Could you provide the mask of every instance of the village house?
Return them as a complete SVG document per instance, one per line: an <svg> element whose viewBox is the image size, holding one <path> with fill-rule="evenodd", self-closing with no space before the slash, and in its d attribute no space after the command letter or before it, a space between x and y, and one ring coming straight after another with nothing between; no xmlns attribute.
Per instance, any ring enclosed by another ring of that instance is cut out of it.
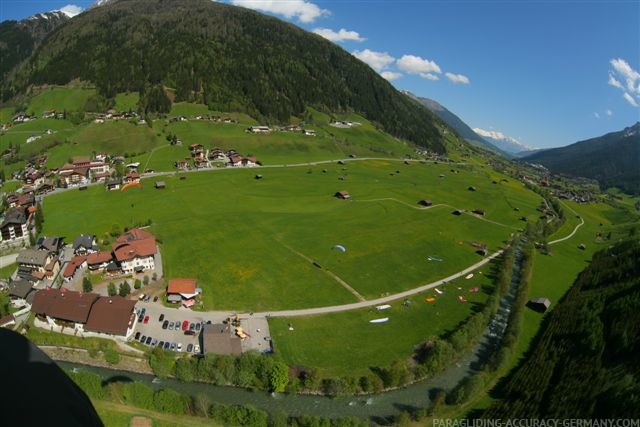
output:
<svg viewBox="0 0 640 427"><path fill-rule="evenodd" d="M27 138L25 142L28 144L37 140L41 139L43 137L40 135L36 135L38 136L31 136Z"/></svg>
<svg viewBox="0 0 640 427"><path fill-rule="evenodd" d="M28 227L32 217L28 212L27 207L17 207L9 209L5 212L4 219L0 227L1 241L16 241L20 239L28 239Z"/></svg>
<svg viewBox="0 0 640 427"><path fill-rule="evenodd" d="M271 129L267 126L262 125L258 126L252 126L248 128L247 129L248 132L253 133L260 133L264 134L272 132L271 131Z"/></svg>
<svg viewBox="0 0 640 427"><path fill-rule="evenodd" d="M155 266L154 259L157 249L155 237L150 232L135 228L126 232L117 238L115 243L113 243L112 247L115 259L119 264L122 271L124 274L137 273L147 270L154 269Z"/></svg>
<svg viewBox="0 0 640 427"><path fill-rule="evenodd" d="M255 167L258 163L255 156L244 157L237 154L233 154L235 155L230 156L228 165L232 167Z"/></svg>
<svg viewBox="0 0 640 427"><path fill-rule="evenodd" d="M176 278L169 280L167 287L167 301L171 303L181 303L186 307L191 307L195 302L195 297L202 292L200 288L197 288L197 283L196 279L190 278Z"/></svg>
<svg viewBox="0 0 640 427"><path fill-rule="evenodd" d="M106 185L107 190L111 191L120 189L122 184L120 179L115 179L108 181Z"/></svg>
<svg viewBox="0 0 640 427"><path fill-rule="evenodd" d="M65 164L59 171L59 176L64 185L67 186L84 185L89 182L89 167L75 167L69 164Z"/></svg>
<svg viewBox="0 0 640 427"><path fill-rule="evenodd" d="M53 256L58 256L61 248L65 245L62 237L43 237L38 238L35 246L39 250L46 251Z"/></svg>
<svg viewBox="0 0 640 427"><path fill-rule="evenodd" d="M27 305L31 305L35 296L36 291L33 287L33 283L21 278L10 282L8 288L8 294L11 300L11 304L15 307L21 307Z"/></svg>
<svg viewBox="0 0 640 427"><path fill-rule="evenodd" d="M56 116L56 111L54 110L48 110L43 113L41 117L44 119L55 118Z"/></svg>
<svg viewBox="0 0 640 427"><path fill-rule="evenodd" d="M29 248L21 251L18 255L16 261L18 266L17 275L22 278L33 282L37 282L47 277L53 277L59 270L60 266L57 256L54 256L45 250L40 250Z"/></svg>
<svg viewBox="0 0 640 427"><path fill-rule="evenodd" d="M23 182L24 184L32 186L37 187L43 184L45 180L45 179L44 175L40 172L36 171L25 175Z"/></svg>
<svg viewBox="0 0 640 427"><path fill-rule="evenodd" d="M188 170L189 169L189 165L188 161L184 160L177 160L175 163L176 168L184 170Z"/></svg>
<svg viewBox="0 0 640 427"><path fill-rule="evenodd" d="M32 310L36 315L38 320L50 326L55 326L74 329L80 332L84 331L84 326L87 322L92 306L100 296L95 293L87 293L71 291L64 288L56 289L46 287L43 291L37 292L34 298L32 306Z"/></svg>
<svg viewBox="0 0 640 427"><path fill-rule="evenodd" d="M135 172L130 172L124 177L123 181L125 184L132 183L140 183L140 181L141 177L139 173Z"/></svg>
<svg viewBox="0 0 640 427"><path fill-rule="evenodd" d="M75 238L72 244L72 247L75 255L85 255L96 252L100 249L99 248L95 239L95 235L87 234L82 234Z"/></svg>
<svg viewBox="0 0 640 427"><path fill-rule="evenodd" d="M84 269L87 265L86 260L87 256L83 255L76 255L68 262L63 272L63 280L67 282L72 280L78 270Z"/></svg>
<svg viewBox="0 0 640 427"><path fill-rule="evenodd" d="M316 134L315 130L309 129L304 129L303 132L304 135L307 136L316 136Z"/></svg>
<svg viewBox="0 0 640 427"><path fill-rule="evenodd" d="M89 254L86 258L86 262L89 270L93 271L101 269L105 269L111 261L112 261L113 257L111 252L100 251Z"/></svg>
<svg viewBox="0 0 640 427"><path fill-rule="evenodd" d="M136 323L135 306L137 301L128 299L118 296L113 296L109 297L99 297L93 304L83 330L99 334L103 334L122 337L127 339L133 334Z"/></svg>
<svg viewBox="0 0 640 427"><path fill-rule="evenodd" d="M223 161L227 159L226 155L225 155L224 151L218 148L213 148L215 149L210 150L208 154L208 157L210 161Z"/></svg>

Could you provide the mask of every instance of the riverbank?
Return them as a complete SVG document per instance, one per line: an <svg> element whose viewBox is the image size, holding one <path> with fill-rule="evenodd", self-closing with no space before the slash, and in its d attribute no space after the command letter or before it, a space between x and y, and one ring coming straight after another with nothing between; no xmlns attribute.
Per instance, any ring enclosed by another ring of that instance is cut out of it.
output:
<svg viewBox="0 0 640 427"><path fill-rule="evenodd" d="M85 349L55 346L39 346L52 360L101 368L104 368L140 374L153 375L153 372L146 358L137 357L124 354L120 354L118 363L112 364L108 363L105 359L104 352L100 351L92 353Z"/></svg>

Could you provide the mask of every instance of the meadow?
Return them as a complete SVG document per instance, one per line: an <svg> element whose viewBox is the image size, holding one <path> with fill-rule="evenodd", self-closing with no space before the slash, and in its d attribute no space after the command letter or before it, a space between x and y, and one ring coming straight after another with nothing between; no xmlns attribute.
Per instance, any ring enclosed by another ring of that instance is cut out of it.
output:
<svg viewBox="0 0 640 427"><path fill-rule="evenodd" d="M203 289L206 309L251 310L255 311L313 307L354 302L357 298L323 269L328 269L347 283L366 299L410 289L456 272L481 259L471 243L484 242L491 253L502 247L511 234L522 226L521 215L535 219L540 198L515 182L493 184L482 170L439 164L414 162L409 165L390 161L351 161L344 165L332 164L298 167L247 169L228 169L186 174L183 181L176 173L156 179L166 181L166 190L154 190L152 179L143 180L143 189L133 188L123 192L108 192L100 185L83 192L73 191L49 197L44 202L44 234L66 236L68 240L83 232L92 232L104 240L112 230L152 221L150 230L161 240L165 277L196 277ZM485 208L485 218L469 214L451 215L454 209L471 210ZM348 190L353 197L349 202L332 197L338 190ZM434 207L420 210L417 201L425 198L433 199ZM427 256L441 258L443 262L429 262ZM338 244L346 247L346 253L333 248ZM256 172L264 175L262 180L254 179ZM474 192L467 189L471 183L477 188Z"/></svg>

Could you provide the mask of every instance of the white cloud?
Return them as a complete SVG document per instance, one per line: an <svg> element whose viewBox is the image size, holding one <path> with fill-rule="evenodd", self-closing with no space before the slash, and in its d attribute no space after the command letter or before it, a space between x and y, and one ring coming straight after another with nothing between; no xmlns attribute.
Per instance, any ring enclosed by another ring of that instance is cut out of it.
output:
<svg viewBox="0 0 640 427"><path fill-rule="evenodd" d="M420 73L420 77L421 77L428 80L435 81L439 80L439 78L437 75L430 73Z"/></svg>
<svg viewBox="0 0 640 427"><path fill-rule="evenodd" d="M625 90L624 89L624 87L621 82L618 81L613 74L613 73L610 72L609 75L609 79L608 84L614 87Z"/></svg>
<svg viewBox="0 0 640 427"><path fill-rule="evenodd" d="M389 81L392 81L402 77L402 74L397 72L387 71L385 71L381 73L381 75L382 77Z"/></svg>
<svg viewBox="0 0 640 427"><path fill-rule="evenodd" d="M499 131L490 131L479 128L475 128L472 130L481 136L486 137L493 139L502 140L512 139L501 132Z"/></svg>
<svg viewBox="0 0 640 427"><path fill-rule="evenodd" d="M365 38L361 37L359 33L354 31L349 31L343 28L336 32L330 29L326 28L315 28L313 32L331 41L335 42L348 41L352 41L361 42L366 40Z"/></svg>
<svg viewBox="0 0 640 427"><path fill-rule="evenodd" d="M386 52L380 52L372 51L368 49L365 49L361 51L353 51L352 54L357 58L366 63L370 66L375 70L379 72L386 68L388 66L395 61L395 58Z"/></svg>
<svg viewBox="0 0 640 427"><path fill-rule="evenodd" d="M412 55L404 55L399 59L397 61L397 67L406 72L411 74L432 73L441 73L441 69L436 62L416 56Z"/></svg>
<svg viewBox="0 0 640 427"><path fill-rule="evenodd" d="M608 109L605 112L605 114L609 117L613 116L613 111Z"/></svg>
<svg viewBox="0 0 640 427"><path fill-rule="evenodd" d="M466 84L464 85L470 84L470 81L468 77L461 74L456 74L448 72L445 75L449 81L450 81L455 84Z"/></svg>
<svg viewBox="0 0 640 427"><path fill-rule="evenodd" d="M82 7L75 5L69 4L57 10L54 10L54 12L57 11L64 13L66 15L71 18L79 14L83 11Z"/></svg>
<svg viewBox="0 0 640 427"><path fill-rule="evenodd" d="M235 5L256 10L282 15L288 19L296 18L303 23L310 23L323 16L330 15L329 11L321 8L315 4L305 0L231 0L230 2Z"/></svg>
<svg viewBox="0 0 640 427"><path fill-rule="evenodd" d="M593 114L596 119L600 119L601 117L599 113L598 112L594 112Z"/></svg>
<svg viewBox="0 0 640 427"><path fill-rule="evenodd" d="M609 73L609 77L608 84L621 90L624 92L623 96L625 100L635 107L638 107L640 99L640 73L632 68L623 58L610 59L610 64L613 68Z"/></svg>
<svg viewBox="0 0 640 427"><path fill-rule="evenodd" d="M632 106L637 107L638 107L638 102L627 92L625 92L623 96Z"/></svg>

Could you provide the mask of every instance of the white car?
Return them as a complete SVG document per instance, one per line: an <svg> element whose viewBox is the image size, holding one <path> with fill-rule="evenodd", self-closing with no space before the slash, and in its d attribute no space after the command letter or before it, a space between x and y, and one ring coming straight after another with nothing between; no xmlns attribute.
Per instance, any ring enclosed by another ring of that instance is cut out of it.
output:
<svg viewBox="0 0 640 427"><path fill-rule="evenodd" d="M176 351L181 352L182 350L182 343L178 343L177 346Z"/></svg>
<svg viewBox="0 0 640 427"><path fill-rule="evenodd" d="M195 345L193 350L194 354L199 354L200 352L200 348L199 344L197 344Z"/></svg>

